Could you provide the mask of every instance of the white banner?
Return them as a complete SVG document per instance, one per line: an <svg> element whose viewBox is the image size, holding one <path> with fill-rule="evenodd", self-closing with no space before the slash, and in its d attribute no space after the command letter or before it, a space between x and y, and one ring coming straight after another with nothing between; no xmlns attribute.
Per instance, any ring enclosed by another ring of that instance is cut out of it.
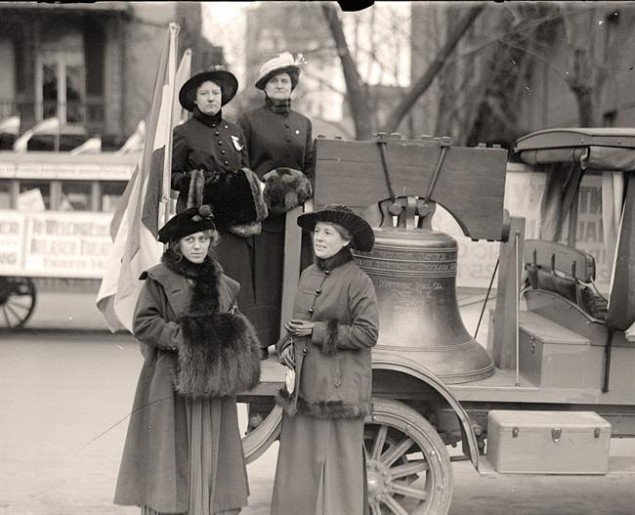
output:
<svg viewBox="0 0 635 515"><path fill-rule="evenodd" d="M17 275L37 277L84 278L98 279L102 276L106 265L105 261L112 243L109 233L109 227L112 214L106 213L81 212L65 213L61 212L27 213L0 210L0 275Z"/></svg>

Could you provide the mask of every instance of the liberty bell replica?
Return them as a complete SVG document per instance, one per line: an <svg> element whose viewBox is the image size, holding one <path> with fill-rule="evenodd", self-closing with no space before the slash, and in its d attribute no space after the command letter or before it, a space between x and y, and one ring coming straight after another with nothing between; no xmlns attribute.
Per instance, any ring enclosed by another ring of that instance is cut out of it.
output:
<svg viewBox="0 0 635 515"><path fill-rule="evenodd" d="M489 377L494 373L494 364L489 354L466 330L459 311L456 295L457 260L458 248L456 240L447 234L432 230L430 221L437 205L414 197L408 197L379 203L383 221L375 231L375 245L370 253L355 252L356 261L372 279L378 299L380 315L380 334L377 348L401 354L427 369L448 384L471 382Z"/></svg>
<svg viewBox="0 0 635 515"><path fill-rule="evenodd" d="M503 241L507 238L504 205L507 151L499 147L454 147L449 138L423 136L417 140L405 140L400 135L379 133L371 141L345 141L318 137L315 146L315 174L314 205L347 204L368 220L375 232L375 245L371 252L354 252L355 261L371 278L378 296L380 323L377 350L389 360L391 356L408 360L421 369L430 371L447 384L464 383L483 379L493 375L495 368L489 353L466 330L459 311L456 290L458 244L449 234L433 230L433 215L438 205L443 206L458 223L465 236L473 240Z"/></svg>

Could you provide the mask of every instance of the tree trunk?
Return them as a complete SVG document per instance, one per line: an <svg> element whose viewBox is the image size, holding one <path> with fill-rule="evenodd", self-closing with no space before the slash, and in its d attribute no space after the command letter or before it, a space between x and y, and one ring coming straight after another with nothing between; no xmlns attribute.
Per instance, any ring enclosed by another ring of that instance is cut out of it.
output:
<svg viewBox="0 0 635 515"><path fill-rule="evenodd" d="M337 12L337 8L332 3L323 3L321 7L336 46L336 50L341 60L347 91L347 100L349 104L354 122L356 136L357 140L366 140L371 138L373 131L373 124L370 114L370 105L367 93L364 88L358 72L356 63L351 55L345 36L343 29L342 24Z"/></svg>

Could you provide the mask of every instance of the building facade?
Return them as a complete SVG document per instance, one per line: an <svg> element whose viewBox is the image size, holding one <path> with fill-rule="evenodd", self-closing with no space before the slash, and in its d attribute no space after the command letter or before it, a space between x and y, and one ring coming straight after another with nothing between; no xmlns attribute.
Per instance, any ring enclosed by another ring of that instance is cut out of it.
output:
<svg viewBox="0 0 635 515"><path fill-rule="evenodd" d="M111 2L52 4L29 2L0 2L0 58L3 64L3 73L0 77L0 120L19 115L21 134L46 118L58 117L71 146L91 136L101 136L104 148L116 147L132 133L140 120L147 116L158 65L167 28L171 21L181 26L179 37L180 56L186 48L192 48L192 70L196 70L212 60L222 60L222 53L201 36L200 2L164 2L159 4L140 2Z"/></svg>

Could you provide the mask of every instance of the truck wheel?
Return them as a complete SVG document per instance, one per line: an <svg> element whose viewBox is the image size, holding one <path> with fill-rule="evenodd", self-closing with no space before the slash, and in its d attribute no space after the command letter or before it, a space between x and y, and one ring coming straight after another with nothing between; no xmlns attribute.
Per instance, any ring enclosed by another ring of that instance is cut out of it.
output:
<svg viewBox="0 0 635 515"><path fill-rule="evenodd" d="M281 407L275 405L264 419L254 428L248 431L242 439L242 444L246 462L251 463L260 457L279 436L281 428L281 424L283 411Z"/></svg>
<svg viewBox="0 0 635 515"><path fill-rule="evenodd" d="M447 514L451 503L453 486L453 478L451 462L445 445L434 427L420 414L402 402L389 399L373 398L373 412L366 417L364 434L366 453L366 462L368 493L370 512L374 515L386 514L441 515Z"/></svg>
<svg viewBox="0 0 635 515"><path fill-rule="evenodd" d="M5 276L0 278L0 328L7 329L18 329L26 323L34 311L36 303L36 290L33 281L27 277L11 277Z"/></svg>

